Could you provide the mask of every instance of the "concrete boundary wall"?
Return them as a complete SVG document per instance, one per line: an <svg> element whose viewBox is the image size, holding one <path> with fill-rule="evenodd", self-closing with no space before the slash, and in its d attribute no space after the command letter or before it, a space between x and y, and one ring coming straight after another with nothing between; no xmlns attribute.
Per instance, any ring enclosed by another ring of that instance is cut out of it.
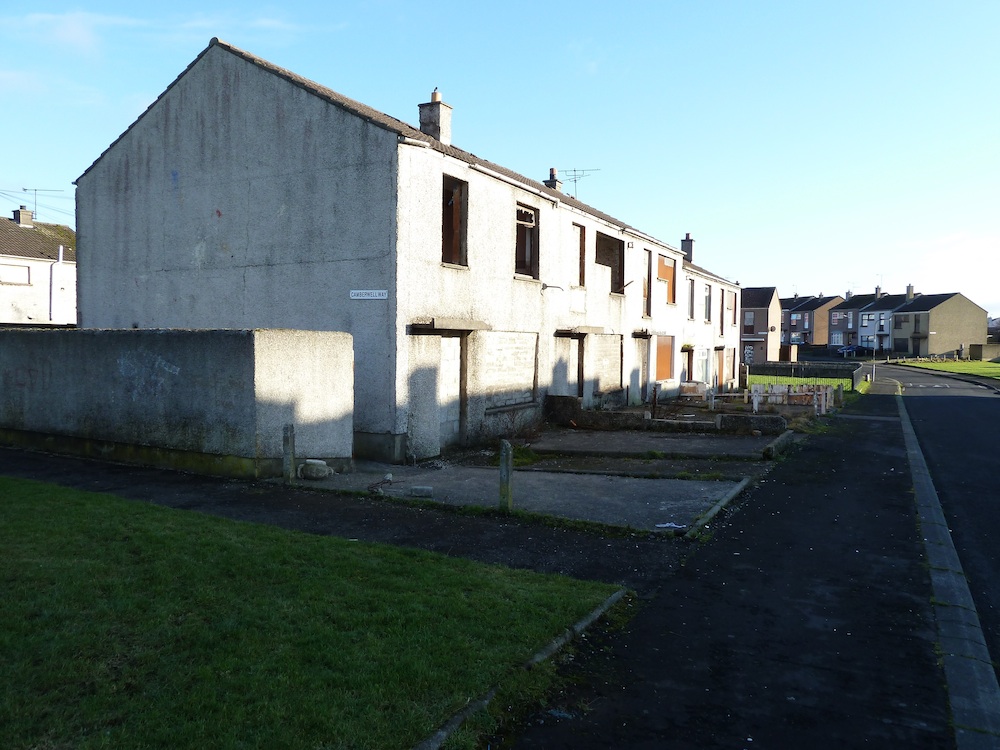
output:
<svg viewBox="0 0 1000 750"><path fill-rule="evenodd" d="M297 456L350 464L353 438L353 339L348 333L288 330L89 330L0 330L0 443L214 474L257 477L281 475L284 425L294 424Z"/></svg>

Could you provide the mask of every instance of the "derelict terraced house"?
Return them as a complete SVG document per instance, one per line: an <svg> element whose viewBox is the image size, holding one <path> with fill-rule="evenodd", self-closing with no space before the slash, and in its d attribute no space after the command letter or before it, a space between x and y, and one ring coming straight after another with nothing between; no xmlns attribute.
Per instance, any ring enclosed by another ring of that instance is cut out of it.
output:
<svg viewBox="0 0 1000 750"><path fill-rule="evenodd" d="M355 454L395 461L435 456L447 445L511 432L539 420L544 394L577 396L592 406L613 394L637 402L649 396L653 382L675 394L690 375L681 348L705 364L737 346L738 286L685 266L683 253L562 193L555 173L545 182L534 181L451 146L451 108L436 95L419 107L420 129L405 123L215 39L77 181L80 323L85 328L278 328L345 331L355 338ZM695 276L708 313L688 314L687 294ZM721 388L736 374L705 368Z"/></svg>

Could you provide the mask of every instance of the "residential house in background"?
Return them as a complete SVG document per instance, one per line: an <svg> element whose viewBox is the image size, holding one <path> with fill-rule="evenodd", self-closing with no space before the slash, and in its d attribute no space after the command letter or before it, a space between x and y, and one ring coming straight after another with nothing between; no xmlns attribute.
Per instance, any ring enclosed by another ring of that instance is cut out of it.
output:
<svg viewBox="0 0 1000 750"><path fill-rule="evenodd" d="M693 377L720 389L733 382L738 341L739 287L693 264L690 237L682 251L564 193L555 170L541 183L452 146L452 110L436 90L419 108L419 129L228 44L216 38L77 181L81 326L104 328L277 328L344 331L355 337L354 455L398 462L439 455L445 447L510 433L539 422L546 394L577 396L586 407L616 401L643 402L654 390L671 396Z"/></svg>
<svg viewBox="0 0 1000 750"><path fill-rule="evenodd" d="M969 345L986 343L985 311L960 294L923 295L915 291L913 285L908 285L905 294L886 294L877 287L874 295L851 295L830 311L830 347L853 345L873 354L883 356L889 353L911 356L942 355L968 357Z"/></svg>
<svg viewBox="0 0 1000 750"><path fill-rule="evenodd" d="M831 308L829 315L829 346L837 348L847 346L859 346L858 330L860 318L860 311L882 296L881 290L877 287L874 294L854 294L848 292L844 301Z"/></svg>
<svg viewBox="0 0 1000 750"><path fill-rule="evenodd" d="M23 205L13 212L13 219L0 219L0 325L35 326L71 326L77 323L76 296L76 234L69 226L34 221L32 212Z"/></svg>
<svg viewBox="0 0 1000 750"><path fill-rule="evenodd" d="M781 299L782 317L782 334L781 343L786 344L827 346L829 339L829 311L845 300L840 296L807 296L801 297L797 296Z"/></svg>
<svg viewBox="0 0 1000 750"><path fill-rule="evenodd" d="M894 311L914 298L914 291L912 286L908 286L906 294L883 294L860 310L858 328L858 344L864 350L877 353L891 350L892 345L891 328L891 318Z"/></svg>
<svg viewBox="0 0 1000 750"><path fill-rule="evenodd" d="M741 360L744 365L757 364L779 360L781 340L781 303L776 287L746 287L741 291Z"/></svg>
<svg viewBox="0 0 1000 750"><path fill-rule="evenodd" d="M895 355L916 356L929 356L968 357L970 344L985 344L987 340L987 312L960 293L912 295L912 287L908 287L909 301L895 309L891 314L892 340L892 350Z"/></svg>

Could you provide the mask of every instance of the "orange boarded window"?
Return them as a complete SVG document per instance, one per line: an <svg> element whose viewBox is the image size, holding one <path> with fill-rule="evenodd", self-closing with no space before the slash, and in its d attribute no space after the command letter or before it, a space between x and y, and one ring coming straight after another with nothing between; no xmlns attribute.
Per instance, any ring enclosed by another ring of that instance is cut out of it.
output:
<svg viewBox="0 0 1000 750"><path fill-rule="evenodd" d="M676 263L674 259L663 255L658 255L658 262L657 279L667 282L668 287L667 292L667 302L672 304L676 302L675 286L676 276Z"/></svg>
<svg viewBox="0 0 1000 750"><path fill-rule="evenodd" d="M673 379L673 360L674 340L674 336L656 336L656 381Z"/></svg>

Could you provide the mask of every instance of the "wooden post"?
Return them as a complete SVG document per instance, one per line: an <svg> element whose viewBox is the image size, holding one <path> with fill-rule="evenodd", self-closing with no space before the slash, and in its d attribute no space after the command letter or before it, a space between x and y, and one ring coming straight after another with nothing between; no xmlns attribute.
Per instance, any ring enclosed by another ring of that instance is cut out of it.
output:
<svg viewBox="0 0 1000 750"><path fill-rule="evenodd" d="M513 510L512 473L513 475L513 454L512 447L509 441L502 439L500 454L500 481L499 504L500 509L508 512Z"/></svg>
<svg viewBox="0 0 1000 750"><path fill-rule="evenodd" d="M285 424L283 431L283 473L286 483L292 485L296 484L295 439L295 431L294 424Z"/></svg>

